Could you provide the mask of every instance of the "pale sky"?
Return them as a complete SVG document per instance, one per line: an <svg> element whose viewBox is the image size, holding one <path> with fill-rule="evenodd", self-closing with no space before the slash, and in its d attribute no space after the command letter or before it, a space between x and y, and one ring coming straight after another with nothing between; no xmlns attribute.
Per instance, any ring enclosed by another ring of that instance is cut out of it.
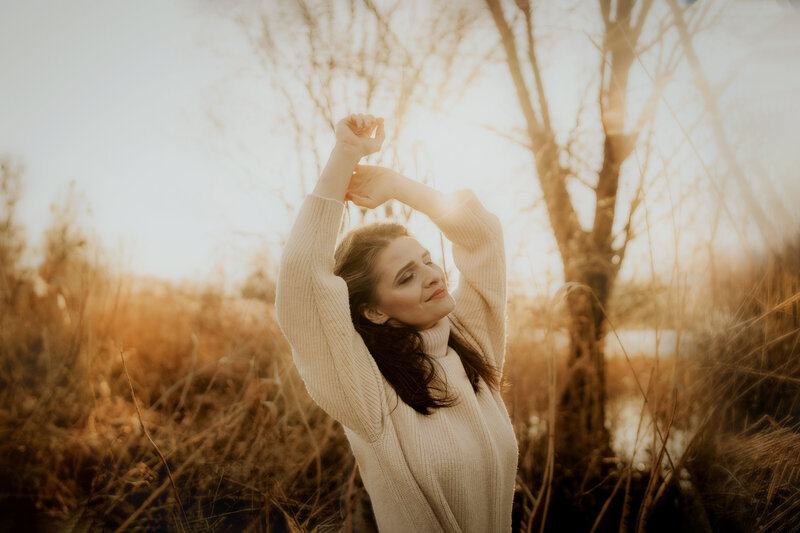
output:
<svg viewBox="0 0 800 533"><path fill-rule="evenodd" d="M273 93L233 16L214 3L185 1L74 1L66 2L0 1L0 153L13 156L27 167L19 216L32 246L36 246L50 221L50 204L64 201L71 180L90 208L81 221L94 232L113 263L136 273L176 280L211 278L220 268L231 282L246 274L253 251L267 244L275 251L292 222L273 192L289 179L296 161L295 146L275 119L281 100ZM428 121L419 116L410 129L411 138L424 145L439 186L446 190L473 187L504 224L509 257L517 257L511 268L548 291L560 268L547 222L542 212L518 213L538 196L538 187L524 176L530 173L530 156L475 125L491 123L494 112L501 127L519 118L511 85L501 64L493 78L483 82L463 103L460 116ZM735 124L753 128L753 141L738 144L743 157L771 167L776 186L798 218L796 155L797 96L800 92L798 11L780 2L740 2L728 15L770 29L744 40L723 28L698 40L698 51L712 81L734 75L728 98L743 105ZM623 273L635 275L648 256L644 239L631 252ZM653 240L665 262L675 241L669 230ZM680 91L666 94L680 113ZM686 161L684 172L700 172L698 165ZM436 233L419 236L431 247ZM664 114L664 128L679 132Z"/></svg>
<svg viewBox="0 0 800 533"><path fill-rule="evenodd" d="M225 264L234 254L230 247L230 231L238 228L264 231L271 201L269 197L253 198L236 185L241 171L227 153L230 137L215 127L211 114L222 115L238 134L248 133L246 124L237 123L250 106L269 102L246 101L258 87L251 71L252 58L232 21L194 1L138 2L105 1L35 2L3 3L0 18L0 149L20 159L27 167L20 215L29 239L35 244L50 221L49 204L64 200L71 179L92 210L83 221L96 232L104 248L116 259L122 250L125 269L172 279L204 277L218 261ZM266 143L266 128L253 127L253 143Z"/></svg>

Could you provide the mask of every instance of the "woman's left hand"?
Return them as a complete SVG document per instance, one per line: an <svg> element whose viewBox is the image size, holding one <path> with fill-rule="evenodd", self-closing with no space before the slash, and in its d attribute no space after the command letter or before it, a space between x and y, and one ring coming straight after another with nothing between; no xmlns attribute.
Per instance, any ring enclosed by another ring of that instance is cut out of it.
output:
<svg viewBox="0 0 800 533"><path fill-rule="evenodd" d="M352 201L359 206L372 209L393 198L402 176L394 170L383 167L371 165L357 165L348 187L345 199Z"/></svg>
<svg viewBox="0 0 800 533"><path fill-rule="evenodd" d="M385 139L384 120L368 114L352 114L339 121L335 127L336 145L352 152L360 158L380 150L381 146ZM375 137L371 137L374 131Z"/></svg>

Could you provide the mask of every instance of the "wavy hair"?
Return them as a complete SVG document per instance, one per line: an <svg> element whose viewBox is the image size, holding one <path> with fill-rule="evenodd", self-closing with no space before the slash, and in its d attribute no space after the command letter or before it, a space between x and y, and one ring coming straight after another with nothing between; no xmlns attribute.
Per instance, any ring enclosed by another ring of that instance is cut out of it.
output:
<svg viewBox="0 0 800 533"><path fill-rule="evenodd" d="M373 323L362 314L361 310L376 303L377 276L375 270L378 254L397 238L410 235L405 227L398 223L384 222L369 225L350 231L337 247L334 256L334 273L345 280L348 288L351 318L356 331L360 334L382 374L391 385L401 400L420 413L426 415L432 414L433 409L454 405L457 399L448 395L446 385L438 377L431 359L422 350L422 338L414 327ZM497 370L479 353L451 332L447 343L460 357L465 371L475 393L480 393L479 381L481 377L489 387L496 389L500 386Z"/></svg>

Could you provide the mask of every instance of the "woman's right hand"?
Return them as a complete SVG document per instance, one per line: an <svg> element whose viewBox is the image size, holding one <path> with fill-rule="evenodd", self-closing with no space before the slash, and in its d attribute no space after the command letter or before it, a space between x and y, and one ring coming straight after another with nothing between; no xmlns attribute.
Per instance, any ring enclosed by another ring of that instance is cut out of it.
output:
<svg viewBox="0 0 800 533"><path fill-rule="evenodd" d="M394 198L401 185L402 176L394 170L384 167L369 165L357 165L355 171L350 180L346 194L344 199L352 201L359 206L373 209L387 201Z"/></svg>
<svg viewBox="0 0 800 533"><path fill-rule="evenodd" d="M354 153L360 158L380 150L382 144L385 138L383 119L367 114L351 114L338 122L335 127L336 142L338 146ZM371 137L374 131L376 137Z"/></svg>

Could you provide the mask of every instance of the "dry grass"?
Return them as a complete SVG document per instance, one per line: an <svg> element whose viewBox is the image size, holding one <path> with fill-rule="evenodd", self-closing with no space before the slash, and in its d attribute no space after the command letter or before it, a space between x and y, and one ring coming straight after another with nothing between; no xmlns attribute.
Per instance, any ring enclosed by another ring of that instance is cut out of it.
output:
<svg viewBox="0 0 800 533"><path fill-rule="evenodd" d="M800 531L800 427L800 253L796 246L788 246L782 253L772 255L752 272L727 278L724 284L741 287L732 299L733 314L729 323L698 335L699 360L702 364L694 395L697 401L698 429L685 454L685 464L692 474L711 521L721 529L745 531Z"/></svg>
<svg viewBox="0 0 800 533"><path fill-rule="evenodd" d="M268 301L223 295L211 287L184 287L114 275L90 259L85 239L65 222L48 234L44 259L35 272L5 259L0 312L0 451L1 529L233 531L336 531L343 524L361 523L369 512L342 428L313 404L296 372ZM608 405L629 402L639 413L633 447L606 461L604 480L565 479L549 444L554 393L565 375L564 356L555 336L540 333L564 328L560 315L513 297L511 302L505 396L520 444L519 488L514 523L523 530L538 530L546 512L548 529L562 530L568 522L593 531L664 531L677 527L692 531L798 531L792 519L800 510L800 393L798 266L790 252L755 270L720 281L716 291L728 300L709 304L733 310L730 324L723 326L700 319L709 309L696 308L692 327L674 325L695 339L693 352L659 358L635 353L607 359ZM612 424L629 424L611 411Z"/></svg>
<svg viewBox="0 0 800 533"><path fill-rule="evenodd" d="M210 288L182 288L168 284L115 276L89 259L88 245L66 216L47 235L43 262L35 270L7 262L2 265L4 288L0 302L0 483L2 514L0 530L76 529L264 530L270 524L293 524L297 529L338 519L340 489L349 479L353 466L341 428L309 400L268 303L224 296ZM132 394L134 390L142 420L154 443L143 431ZM167 468L174 479L183 509L177 503ZM120 355L122 350L130 375L128 379ZM152 445L163 453L163 462Z"/></svg>
<svg viewBox="0 0 800 533"><path fill-rule="evenodd" d="M3 492L37 515L63 519L82 513L82 519L111 529L135 526L199 530L234 529L271 520L317 521L338 511L337 487L346 481L349 470L347 446L339 427L316 408L305 393L273 317L271 307L260 301L236 301L243 308L234 308L231 301L209 293L191 296L166 286L158 290L134 291L126 283L88 292L85 300L73 299L60 309L60 290L49 287L48 293L38 297L24 281L15 296L15 309L3 313L3 347L2 392ZM142 430L131 395L131 385L142 408L142 420L165 457L177 484L189 522L185 524L174 498L166 470ZM123 347L131 376L130 385L119 357Z"/></svg>

